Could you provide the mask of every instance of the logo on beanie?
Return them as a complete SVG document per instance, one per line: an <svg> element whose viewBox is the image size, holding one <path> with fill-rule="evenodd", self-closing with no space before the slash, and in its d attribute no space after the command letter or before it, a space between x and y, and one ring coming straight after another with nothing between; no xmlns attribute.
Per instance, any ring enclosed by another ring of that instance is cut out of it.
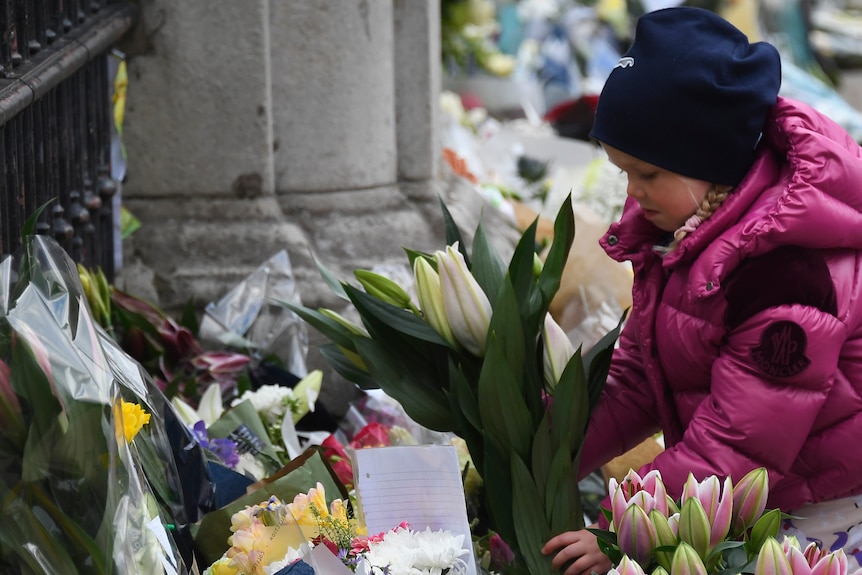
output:
<svg viewBox="0 0 862 575"><path fill-rule="evenodd" d="M769 325L762 333L759 346L752 349L751 356L754 362L759 368L772 377L790 377L798 374L804 370L811 362L805 355L807 344L807 337L802 327L792 321L778 321Z"/></svg>
<svg viewBox="0 0 862 575"><path fill-rule="evenodd" d="M635 62L633 57L622 57L614 67L615 68L626 68L633 67Z"/></svg>

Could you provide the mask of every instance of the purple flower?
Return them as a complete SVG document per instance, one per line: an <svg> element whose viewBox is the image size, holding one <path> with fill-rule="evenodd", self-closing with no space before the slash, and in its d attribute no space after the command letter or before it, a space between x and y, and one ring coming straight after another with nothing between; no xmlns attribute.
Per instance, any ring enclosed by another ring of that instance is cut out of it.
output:
<svg viewBox="0 0 862 575"><path fill-rule="evenodd" d="M229 468L234 469L239 462L239 455L237 451L237 444L233 440L226 438L209 438L207 433L205 421L201 420L193 426L192 431L195 437L202 447L215 455Z"/></svg>

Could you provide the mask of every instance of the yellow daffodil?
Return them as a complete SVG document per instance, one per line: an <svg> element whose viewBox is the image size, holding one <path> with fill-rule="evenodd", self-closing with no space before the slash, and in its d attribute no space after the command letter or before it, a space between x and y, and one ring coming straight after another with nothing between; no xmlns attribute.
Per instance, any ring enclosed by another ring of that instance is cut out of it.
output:
<svg viewBox="0 0 862 575"><path fill-rule="evenodd" d="M141 406L135 403L127 402L121 399L122 411L122 418L123 432L127 442L131 442L145 424L149 423L151 415L144 410Z"/></svg>

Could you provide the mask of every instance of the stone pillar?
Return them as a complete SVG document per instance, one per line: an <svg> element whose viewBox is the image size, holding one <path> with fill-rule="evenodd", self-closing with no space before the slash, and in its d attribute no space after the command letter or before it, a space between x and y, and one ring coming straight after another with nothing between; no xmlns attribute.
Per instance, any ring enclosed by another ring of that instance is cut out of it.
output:
<svg viewBox="0 0 862 575"><path fill-rule="evenodd" d="M248 196L274 192L271 144L269 57L266 29L270 0L249 0L241 2L213 2L209 0L151 0L141 5L138 27L143 40L128 56L129 85L124 130L124 138L128 155L128 168L125 192L131 198L162 198L170 196Z"/></svg>
<svg viewBox="0 0 862 575"><path fill-rule="evenodd" d="M271 2L270 50L271 54L276 186L279 191L317 191L359 189L395 183L398 152L396 147L395 90L392 0L316 0L312 1Z"/></svg>
<svg viewBox="0 0 862 575"><path fill-rule="evenodd" d="M439 0L182 0L142 0L138 50L129 51L129 82L125 134L129 165L122 200L143 225L124 248L126 266L116 283L131 294L143 295L170 313L193 301L200 306L219 299L267 259L284 248L288 253L303 305L328 308L350 315L343 301L334 296L318 272L312 253L340 279L350 281L355 268L407 266L403 246L425 251L441 248L444 236L438 197L443 197L466 234L474 231L485 204L480 194L440 177L438 107L440 73ZM311 329L307 366L326 371L320 400L337 416L357 394L354 385L339 379L316 350L322 338ZM487 229L502 231L501 218Z"/></svg>
<svg viewBox="0 0 862 575"><path fill-rule="evenodd" d="M422 2L411 0L395 0L395 36L394 40L398 165L399 179L411 181L432 179L438 175L441 153L439 131L439 99L441 80L440 56L441 52L440 0L429 0ZM436 127L429 131L429 126Z"/></svg>

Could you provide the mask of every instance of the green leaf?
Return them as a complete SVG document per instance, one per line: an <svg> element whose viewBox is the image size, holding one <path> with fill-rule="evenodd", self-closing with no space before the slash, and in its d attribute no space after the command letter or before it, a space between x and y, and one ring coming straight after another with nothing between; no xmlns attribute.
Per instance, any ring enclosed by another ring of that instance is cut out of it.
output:
<svg viewBox="0 0 862 575"><path fill-rule="evenodd" d="M479 379L479 408L485 433L492 435L504 449L512 450L523 458L529 458L533 433L532 418L521 394L521 386L516 378L520 371L514 371L507 364L504 347L500 342L495 331L488 334L489 339L485 359Z"/></svg>
<svg viewBox="0 0 862 575"><path fill-rule="evenodd" d="M48 376L41 367L31 346L23 338L19 338L13 347L10 365L15 367L10 370L10 382L13 390L19 397L32 411L32 421L27 441L28 445L37 445L46 434L51 430L64 408L60 399L55 394Z"/></svg>
<svg viewBox="0 0 862 575"><path fill-rule="evenodd" d="M182 326L187 328L191 333L195 334L199 333L200 326L197 317L197 311L198 307L193 300L189 300L184 307L178 323ZM104 278L103 274L101 277Z"/></svg>
<svg viewBox="0 0 862 575"><path fill-rule="evenodd" d="M550 465L544 495L545 515L549 522L551 532L560 533L565 530L569 522L574 501L572 495L577 499L577 487L575 483L575 493L572 493L570 482L573 473L571 452L564 446L556 451Z"/></svg>
<svg viewBox="0 0 862 575"><path fill-rule="evenodd" d="M346 357L339 347L335 344L325 344L318 348L321 353L338 373L364 390L375 389L379 389L379 385L377 381L373 379L368 372L358 367Z"/></svg>
<svg viewBox="0 0 862 575"><path fill-rule="evenodd" d="M408 248L403 248L408 257L408 259L411 270L413 269L415 260L420 257L426 260L432 267L437 272L437 267L436 260L433 254L429 254L425 252L418 251L412 250Z"/></svg>
<svg viewBox="0 0 862 575"><path fill-rule="evenodd" d="M583 441L589 419L589 398L586 379L581 360L579 349L568 362L555 389L552 407L552 420L551 433L552 447L555 451L565 446L572 457Z"/></svg>
<svg viewBox="0 0 862 575"><path fill-rule="evenodd" d="M273 298L274 302L291 310L334 343L355 352L355 347L353 341L356 336L352 334L345 326L315 310L306 307L289 301Z"/></svg>
<svg viewBox="0 0 862 575"><path fill-rule="evenodd" d="M357 350L367 364L371 374L385 392L399 402L410 417L422 426L438 431L452 431L455 427L451 412L449 401L439 382L434 381L434 376L425 371L422 363L411 363L409 359L403 360L387 352L385 347L370 339L356 340Z"/></svg>
<svg viewBox="0 0 862 575"><path fill-rule="evenodd" d="M489 513L492 519L492 523L504 541L513 542L517 541L513 515L513 487L510 458L511 452L502 448L492 435L484 433L484 464L480 471L480 475L484 478L493 478L493 480L485 480L483 485L485 490ZM535 505L537 498L531 502ZM540 513L542 508L537 507Z"/></svg>
<svg viewBox="0 0 862 575"><path fill-rule="evenodd" d="M496 298L500 290L500 286L506 275L506 266L490 242L484 230L484 226L480 222L475 235L472 248L473 261L471 272L492 304L492 308L496 306Z"/></svg>
<svg viewBox="0 0 862 575"><path fill-rule="evenodd" d="M562 204L555 219L554 228L554 238L551 246L546 256L543 268L539 278L539 284L545 303L549 304L559 288L562 276L575 235L575 223L571 200L571 195L568 195Z"/></svg>
<svg viewBox="0 0 862 575"><path fill-rule="evenodd" d="M344 286L345 291L356 308L373 338L387 332L398 332L403 337L410 337L444 347L448 347L447 342L426 322L412 313L399 308L352 287Z"/></svg>
<svg viewBox="0 0 862 575"><path fill-rule="evenodd" d="M538 485L546 485L548 481L548 476L551 464L552 454L552 449L550 433L550 419L551 415L550 410L547 410L541 419L533 438L531 468L535 480Z"/></svg>
<svg viewBox="0 0 862 575"><path fill-rule="evenodd" d="M451 358L449 358L449 377L450 387L453 398L457 399L458 410L463 414L472 427L478 430L482 430L481 416L477 397L463 373Z"/></svg>
<svg viewBox="0 0 862 575"><path fill-rule="evenodd" d="M68 550L64 547L65 537L58 527L54 532L49 532L45 525L34 515L33 510L18 496L9 496L5 493L2 498L4 503L0 515L0 546L5 555L7 551L11 554L3 558L12 563L22 573L59 573L75 575L79 572ZM28 552L28 544L38 551L38 555ZM49 523L52 528L57 526Z"/></svg>
<svg viewBox="0 0 862 575"><path fill-rule="evenodd" d="M451 215L451 214L441 197L439 199L443 215L444 222L445 240L447 245L453 245L457 242L459 251L464 257L468 269L471 269L471 261L467 253L465 244L463 240L458 227Z"/></svg>
<svg viewBox="0 0 862 575"><path fill-rule="evenodd" d="M781 513L780 509L772 509L763 514L753 526L751 532L751 536L749 542L749 553L758 553L765 542L768 538L777 538L781 524Z"/></svg>
<svg viewBox="0 0 862 575"><path fill-rule="evenodd" d="M349 299L343 288L343 283L335 277L335 275L319 261L312 251L311 256L319 272L326 283L334 293L338 297L345 300Z"/></svg>
<svg viewBox="0 0 862 575"><path fill-rule="evenodd" d="M552 574L551 557L542 554L541 549L546 541L550 538L550 531L541 505L536 503L541 501L541 494L523 461L518 457L513 455L511 462L511 472L513 488L512 499L512 511L518 547L524 557L531 575Z"/></svg>
<svg viewBox="0 0 862 575"><path fill-rule="evenodd" d="M35 235L38 221L45 209L58 198L53 197L41 205L27 217L21 231L22 238L32 235Z"/></svg>
<svg viewBox="0 0 862 575"><path fill-rule="evenodd" d="M527 316L523 306L529 299L529 292L537 289L537 284L533 274L533 269L535 250L535 237L538 219L536 219L523 233L516 247L508 267L508 272L512 282L517 302L521 308L522 315Z"/></svg>
<svg viewBox="0 0 862 575"><path fill-rule="evenodd" d="M609 372L614 347L622 329L627 314L626 310L615 328L603 336L583 357L584 370L588 375L588 382L590 405L590 410L595 407L600 397Z"/></svg>
<svg viewBox="0 0 862 575"><path fill-rule="evenodd" d="M499 293L496 297L497 304L493 311L488 331L488 336L499 348L500 358L505 366L514 374L523 374L525 365L527 341L534 341L525 331L519 311L519 307L510 278L506 277L501 284ZM485 364L488 365L489 361L486 355Z"/></svg>

